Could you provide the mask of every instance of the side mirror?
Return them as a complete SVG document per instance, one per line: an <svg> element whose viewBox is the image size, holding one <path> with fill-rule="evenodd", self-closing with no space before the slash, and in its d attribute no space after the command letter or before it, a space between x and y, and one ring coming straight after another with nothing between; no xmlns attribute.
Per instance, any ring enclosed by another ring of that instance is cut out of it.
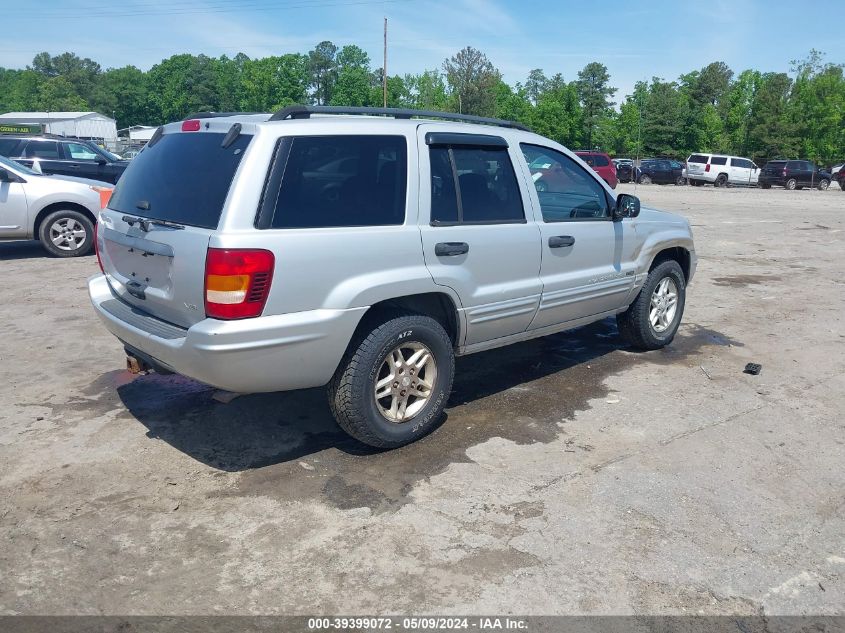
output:
<svg viewBox="0 0 845 633"><path fill-rule="evenodd" d="M640 212L641 203L638 197L628 194L622 194L618 195L616 202L616 206L614 210L613 217L614 221L620 220L626 217L633 218L637 217Z"/></svg>

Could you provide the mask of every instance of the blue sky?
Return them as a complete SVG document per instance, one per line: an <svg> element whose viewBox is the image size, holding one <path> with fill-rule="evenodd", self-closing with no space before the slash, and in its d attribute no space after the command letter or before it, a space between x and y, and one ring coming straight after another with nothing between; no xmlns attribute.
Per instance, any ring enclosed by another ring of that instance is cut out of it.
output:
<svg viewBox="0 0 845 633"><path fill-rule="evenodd" d="M0 20L4 25L0 51L0 67L25 68L36 52L46 50L53 54L69 50L98 61L104 68L133 64L145 70L163 58L182 52L235 55L240 50L253 57L290 52L305 52L322 40L359 45L371 55L374 68L382 63L382 18L388 16L390 33L389 73L396 74L439 67L443 60L467 44L483 50L511 84L523 80L531 68L543 68L549 76L559 71L570 81L585 64L597 59L610 69L612 84L618 88L617 101L630 91L637 80L657 76L669 79L713 61L726 61L736 72L751 67L766 71L788 71L790 59L804 58L812 47L824 51L831 62L845 63L845 38L841 33L841 10L834 19L832 0L815 4L812 11L796 10L795 0L697 0L605 2L557 0L538 2L510 0L165 0L39 0L0 0Z"/></svg>

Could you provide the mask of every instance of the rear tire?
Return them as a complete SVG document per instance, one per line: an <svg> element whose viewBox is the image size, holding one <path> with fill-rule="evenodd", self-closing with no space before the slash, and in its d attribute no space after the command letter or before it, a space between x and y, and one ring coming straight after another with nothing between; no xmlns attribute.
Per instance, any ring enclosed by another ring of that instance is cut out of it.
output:
<svg viewBox="0 0 845 633"><path fill-rule="evenodd" d="M93 246L94 234L94 223L84 214L76 210L68 209L53 212L46 216L42 221L39 228L39 238L44 249L53 256L64 258L82 256L88 254Z"/></svg>
<svg viewBox="0 0 845 633"><path fill-rule="evenodd" d="M454 352L451 340L441 324L428 316L405 315L392 318L376 326L363 338L351 344L328 386L328 400L333 414L340 427L357 440L376 448L394 448L413 442L431 431L442 422L444 409L450 395L454 373ZM417 391L426 393L422 398L412 394Z"/></svg>
<svg viewBox="0 0 845 633"><path fill-rule="evenodd" d="M677 186L685 186L687 183L686 179L682 176L680 176L676 179L675 184Z"/></svg>
<svg viewBox="0 0 845 633"><path fill-rule="evenodd" d="M724 174L720 174L714 183L714 186L722 188L728 186L728 177Z"/></svg>
<svg viewBox="0 0 845 633"><path fill-rule="evenodd" d="M632 347L643 351L659 349L671 343L678 329L683 313L685 302L685 276L680 266L676 260L668 260L661 263L650 272L637 297L627 310L617 316L617 324L621 338ZM664 295L659 290L666 279L665 287L670 292ZM662 309L673 305L674 309L670 314ZM667 297L674 293L674 304ZM659 316L661 312L668 319L664 320Z"/></svg>
<svg viewBox="0 0 845 633"><path fill-rule="evenodd" d="M795 190L797 187L797 181L792 178L787 180L785 184L785 188L788 190Z"/></svg>
<svg viewBox="0 0 845 633"><path fill-rule="evenodd" d="M823 179L819 181L818 185L818 189L823 191L828 189L830 185L830 181L826 179Z"/></svg>
<svg viewBox="0 0 845 633"><path fill-rule="evenodd" d="M641 175L640 180L640 184L648 185L652 184L652 180L649 176L644 174L645 175Z"/></svg>

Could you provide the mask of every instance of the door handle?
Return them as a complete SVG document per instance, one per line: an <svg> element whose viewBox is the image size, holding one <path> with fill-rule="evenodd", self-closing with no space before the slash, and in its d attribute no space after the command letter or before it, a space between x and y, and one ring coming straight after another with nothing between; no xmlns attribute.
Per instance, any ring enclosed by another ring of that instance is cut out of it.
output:
<svg viewBox="0 0 845 633"><path fill-rule="evenodd" d="M435 256L456 256L468 253L469 249L469 244L462 242L444 242L435 244Z"/></svg>
<svg viewBox="0 0 845 633"><path fill-rule="evenodd" d="M575 242L575 238L572 236L565 235L563 236L553 236L549 238L548 243L550 248L557 248L573 246Z"/></svg>

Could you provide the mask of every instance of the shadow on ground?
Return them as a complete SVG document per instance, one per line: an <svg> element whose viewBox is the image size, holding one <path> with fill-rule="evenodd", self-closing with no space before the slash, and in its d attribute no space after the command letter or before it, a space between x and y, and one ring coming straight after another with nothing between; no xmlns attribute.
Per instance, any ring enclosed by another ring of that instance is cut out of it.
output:
<svg viewBox="0 0 845 633"><path fill-rule="evenodd" d="M584 328L458 359L454 388L443 424L428 436L407 447L391 451L378 451L349 438L333 421L323 389L242 396L225 405L212 400L213 389L184 377L148 375L131 380L126 372L111 372L92 384L90 394L116 393L130 414L148 428L148 436L163 441L200 462L218 470L243 473L236 488L218 494L265 494L288 500L310 498L321 494L340 508L367 506L380 511L403 504L414 483L443 471L451 463L467 461L466 449L496 436L522 444L551 441L561 432L559 423L588 407L588 401L608 394L605 379L638 362L673 363L708 345L740 345L717 333L695 326L683 326L672 346L657 352L638 354L623 350L613 320L606 320Z"/></svg>

